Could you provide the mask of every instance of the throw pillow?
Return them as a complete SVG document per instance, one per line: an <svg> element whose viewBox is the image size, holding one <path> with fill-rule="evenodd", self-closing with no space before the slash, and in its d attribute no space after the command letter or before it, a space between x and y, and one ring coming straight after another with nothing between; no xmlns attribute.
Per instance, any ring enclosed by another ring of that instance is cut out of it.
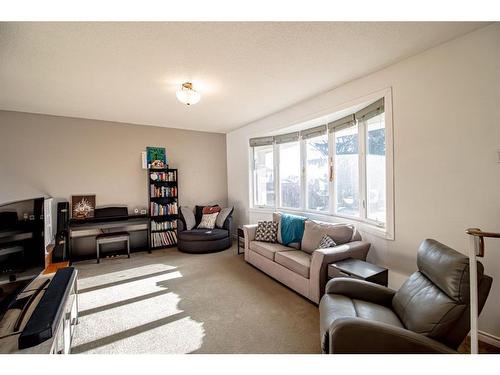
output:
<svg viewBox="0 0 500 375"><path fill-rule="evenodd" d="M221 209L218 205L216 206L205 206L202 211L202 214L208 214L217 213L221 211Z"/></svg>
<svg viewBox="0 0 500 375"><path fill-rule="evenodd" d="M333 247L337 245L335 241L329 236L325 234L322 238L318 246L318 248L328 248Z"/></svg>
<svg viewBox="0 0 500 375"><path fill-rule="evenodd" d="M219 228L223 228L225 223L226 219L232 215L234 208L235 207L231 207L227 208L222 208L219 213L216 220L216 226Z"/></svg>
<svg viewBox="0 0 500 375"><path fill-rule="evenodd" d="M180 209L180 213L183 219L185 224L186 230L190 230L194 228L196 226L196 222L193 210L186 206L181 206Z"/></svg>
<svg viewBox="0 0 500 375"><path fill-rule="evenodd" d="M278 223L271 221L263 221L259 222L256 230L255 239L256 241L269 242L273 243L276 242L277 236L277 229Z"/></svg>
<svg viewBox="0 0 500 375"><path fill-rule="evenodd" d="M214 229L216 222L217 217L219 213L215 212L216 213L203 214L201 221L197 228L200 229Z"/></svg>
<svg viewBox="0 0 500 375"><path fill-rule="evenodd" d="M203 209L207 206L204 206L196 205L195 208L195 213L196 225L200 225L199 224L201 221L203 213ZM216 207L219 205L211 205L213 206L208 206L209 207Z"/></svg>

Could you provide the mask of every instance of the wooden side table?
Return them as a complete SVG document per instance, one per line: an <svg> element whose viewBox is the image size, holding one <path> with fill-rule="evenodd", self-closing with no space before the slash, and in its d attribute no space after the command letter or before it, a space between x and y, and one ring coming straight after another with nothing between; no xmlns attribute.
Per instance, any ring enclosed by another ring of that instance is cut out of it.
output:
<svg viewBox="0 0 500 375"><path fill-rule="evenodd" d="M379 284L379 285L388 286L388 269L377 266L368 262L357 259L349 258L344 260L330 264L328 267L328 277L329 279L337 277L350 277L359 279Z"/></svg>
<svg viewBox="0 0 500 375"><path fill-rule="evenodd" d="M244 248L242 252L240 252L240 240L243 240L243 246L244 244L244 232L242 227L238 227L237 230L237 255L244 254Z"/></svg>

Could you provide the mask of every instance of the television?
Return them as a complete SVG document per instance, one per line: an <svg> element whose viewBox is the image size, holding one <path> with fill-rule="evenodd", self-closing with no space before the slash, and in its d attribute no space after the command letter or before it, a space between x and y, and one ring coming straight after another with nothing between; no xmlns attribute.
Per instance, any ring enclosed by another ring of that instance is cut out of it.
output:
<svg viewBox="0 0 500 375"><path fill-rule="evenodd" d="M52 227L54 211L52 198L41 197L13 202L0 205L0 316L11 300L34 278L45 268L45 257L47 245L53 241L53 231Z"/></svg>

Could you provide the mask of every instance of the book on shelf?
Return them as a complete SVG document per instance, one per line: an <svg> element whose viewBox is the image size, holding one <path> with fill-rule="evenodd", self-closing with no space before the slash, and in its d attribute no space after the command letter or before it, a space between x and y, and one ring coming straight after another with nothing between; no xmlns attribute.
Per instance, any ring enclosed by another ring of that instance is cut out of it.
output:
<svg viewBox="0 0 500 375"><path fill-rule="evenodd" d="M164 221L158 222L152 219L151 224L151 230L154 231L169 230L173 230L177 229L177 222L176 220Z"/></svg>
<svg viewBox="0 0 500 375"><path fill-rule="evenodd" d="M152 247L156 247L167 246L176 245L177 243L177 236L175 231L166 231L168 232L151 233L151 243Z"/></svg>
<svg viewBox="0 0 500 375"><path fill-rule="evenodd" d="M151 202L150 205L150 215L153 216L173 215L177 215L178 213L177 202L172 203L168 204L159 204L155 202Z"/></svg>
<svg viewBox="0 0 500 375"><path fill-rule="evenodd" d="M178 171L174 170L173 171L163 172L150 171L149 175L151 180L155 181L172 182L178 181L177 180L177 172Z"/></svg>
<svg viewBox="0 0 500 375"><path fill-rule="evenodd" d="M176 198L177 196L177 187L157 186L151 183L150 188L150 196L151 198L170 197Z"/></svg>

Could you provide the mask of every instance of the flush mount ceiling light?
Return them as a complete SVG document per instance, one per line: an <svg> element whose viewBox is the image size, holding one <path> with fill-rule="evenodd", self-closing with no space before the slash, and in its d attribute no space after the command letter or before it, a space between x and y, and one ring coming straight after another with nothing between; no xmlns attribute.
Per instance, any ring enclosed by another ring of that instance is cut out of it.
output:
<svg viewBox="0 0 500 375"><path fill-rule="evenodd" d="M193 105L199 102L201 97L199 93L195 90L193 89L192 84L191 82L185 82L187 83L183 83L181 87L177 90L176 95L177 99L184 104L188 105Z"/></svg>

